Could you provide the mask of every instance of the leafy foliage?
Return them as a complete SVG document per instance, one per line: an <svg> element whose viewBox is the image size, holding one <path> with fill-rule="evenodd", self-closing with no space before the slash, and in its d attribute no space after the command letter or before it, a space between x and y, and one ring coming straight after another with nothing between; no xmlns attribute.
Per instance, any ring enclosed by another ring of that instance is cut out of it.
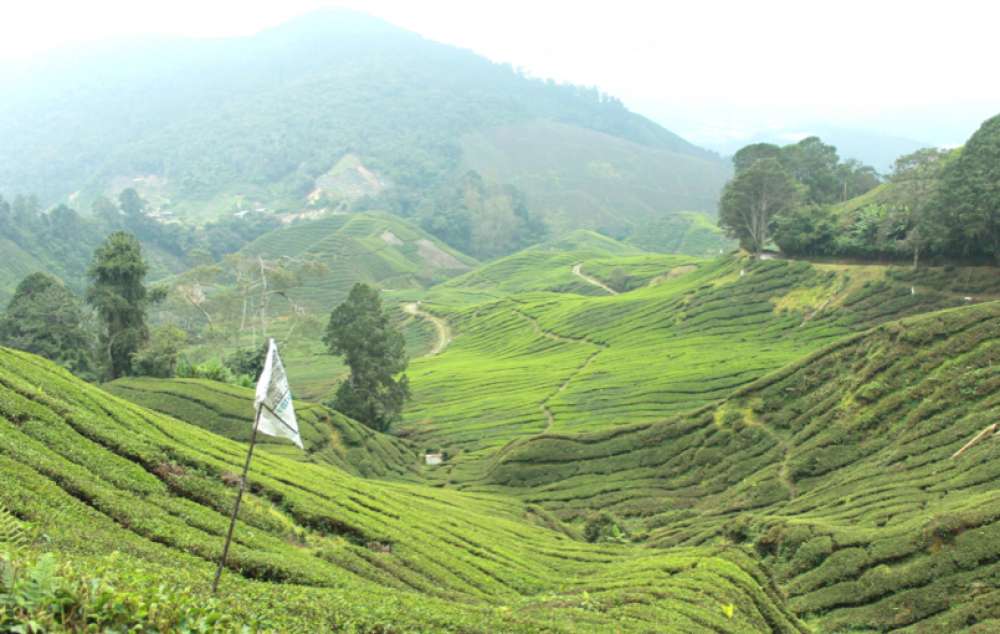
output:
<svg viewBox="0 0 1000 634"><path fill-rule="evenodd" d="M942 170L939 206L943 217L942 223L947 230L950 250L965 256L990 257L1000 265L1000 114L984 122L968 141L959 156Z"/></svg>
<svg viewBox="0 0 1000 634"><path fill-rule="evenodd" d="M729 237L738 239L742 246L758 254L764 250L770 241L776 218L797 206L801 198L800 188L776 158L759 159L737 175L724 189L719 208L719 223Z"/></svg>
<svg viewBox="0 0 1000 634"><path fill-rule="evenodd" d="M132 354L131 362L133 371L138 375L165 378L173 377L176 372L180 353L187 340L187 334L182 330L173 326L162 326L152 330L150 337L143 347Z"/></svg>
<svg viewBox="0 0 1000 634"><path fill-rule="evenodd" d="M96 252L88 272L91 282L87 295L87 302L94 307L102 323L102 331L100 335L100 349L108 378L113 379L132 373L133 355L148 340L149 334L146 323L146 307L156 297L147 291L144 281L148 268L142 256L140 245L134 236L122 231L110 235Z"/></svg>
<svg viewBox="0 0 1000 634"><path fill-rule="evenodd" d="M425 198L417 212L422 227L455 248L480 259L489 259L508 254L546 239L548 230L543 220L529 210L524 194L512 186L488 185L478 172L470 171L456 184L443 185L434 197Z"/></svg>
<svg viewBox="0 0 1000 634"><path fill-rule="evenodd" d="M788 146L777 150L783 159L786 149L797 148L793 156L812 157L803 163L804 171L796 177L810 187L809 202L786 210L776 218L774 239L784 252L795 255L898 259L911 258L916 267L923 257L967 261L997 261L1000 249L997 184L1000 180L997 166L1000 155L1000 120L999 116L986 121L962 150L923 149L899 158L887 183L875 187L877 181L864 167L848 163L836 165L834 148L813 142L810 147ZM828 193L842 171L842 191L855 197L839 203ZM762 151L758 146L749 146L736 156L745 163Z"/></svg>
<svg viewBox="0 0 1000 634"><path fill-rule="evenodd" d="M197 227L165 222L151 215L152 211L147 203L136 195L135 199L125 196L132 213L128 214L117 204L103 197L95 199L89 215L82 215L68 206L60 205L46 212L34 196L16 196L11 203L0 196L0 239L7 259L0 269L0 297L6 297L22 277L34 272L43 271L59 277L71 289L82 294L86 286L86 271L93 252L111 232L126 231L136 235L149 259L150 274L158 278L193 266L220 259L280 224L272 214L253 214L242 217L233 216Z"/></svg>
<svg viewBox="0 0 1000 634"><path fill-rule="evenodd" d="M611 514L604 512L593 514L586 522L583 531L583 538L588 542L593 543L609 541L614 542L628 542L628 537L627 532L621 527L616 519Z"/></svg>
<svg viewBox="0 0 1000 634"><path fill-rule="evenodd" d="M408 361L405 351L405 340L383 311L379 291L358 282L352 289L346 300L332 311L323 340L332 354L344 356L351 372L349 378L340 385L332 405L337 410L379 431L386 431L393 422L398 419L409 393L408 379L405 374L397 378L406 368Z"/></svg>
<svg viewBox="0 0 1000 634"><path fill-rule="evenodd" d="M20 282L5 312L0 319L0 344L41 355L66 367L80 376L92 377L94 372L93 355L93 339L79 300L57 279L45 273L33 273Z"/></svg>
<svg viewBox="0 0 1000 634"><path fill-rule="evenodd" d="M134 631L208 633L232 631L237 625L232 618L224 614L216 600L194 595L191 591L173 589L163 584L157 585L146 575L135 573L127 576L128 589L94 575L92 570L85 573L69 564L60 564L53 553L32 557L26 553L4 555L0 560L0 631L23 634L54 631Z"/></svg>

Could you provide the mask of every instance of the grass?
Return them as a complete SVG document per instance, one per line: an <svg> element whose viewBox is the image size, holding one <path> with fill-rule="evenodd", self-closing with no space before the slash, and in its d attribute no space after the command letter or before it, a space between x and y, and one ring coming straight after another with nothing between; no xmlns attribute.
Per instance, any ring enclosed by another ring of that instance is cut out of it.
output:
<svg viewBox="0 0 1000 634"><path fill-rule="evenodd" d="M508 497L454 492L409 483L364 480L331 466L291 460L265 444L256 456L219 603L233 620L276 631L346 630L351 631L645 631L668 624L673 632L799 632L805 629L787 610L748 549L723 545L660 550L625 544L588 544L569 537L545 512ZM222 542L234 493L223 480L242 466L244 445L116 398L31 355L0 349L0 468L7 484L0 489L0 504L26 525L45 533L31 548L59 553L82 577L109 568L133 579L124 586L180 586L193 596L206 591Z"/></svg>

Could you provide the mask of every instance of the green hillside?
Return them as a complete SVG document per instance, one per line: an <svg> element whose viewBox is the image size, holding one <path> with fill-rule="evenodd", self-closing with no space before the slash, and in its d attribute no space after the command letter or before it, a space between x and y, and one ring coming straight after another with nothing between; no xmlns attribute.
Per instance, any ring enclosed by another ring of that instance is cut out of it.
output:
<svg viewBox="0 0 1000 634"><path fill-rule="evenodd" d="M729 177L729 166L713 158L698 159L669 149L649 148L638 143L601 132L559 123L533 121L526 123L489 129L468 135L462 139L463 168L475 170L490 180L512 183L527 194L532 210L543 215L557 235L580 228L596 229L614 236L632 236L660 250L685 246L683 237L695 220L678 212L692 209L715 212L720 184ZM658 222L674 223L670 231L657 236L648 232L649 225Z"/></svg>
<svg viewBox="0 0 1000 634"><path fill-rule="evenodd" d="M563 238L536 245L509 256L490 262L434 288L433 295L439 302L441 297L453 293L458 301L467 302L474 301L478 298L489 298L529 291L550 291L595 295L606 294L600 288L588 283L572 272L574 264L599 258L614 258L642 253L640 250L591 231L578 230Z"/></svg>
<svg viewBox="0 0 1000 634"><path fill-rule="evenodd" d="M633 530L659 546L706 544L723 537L737 544L751 545L774 576L790 607L817 631L988 632L1000 627L997 581L1000 570L1000 501L995 482L1000 472L1000 447L990 438L956 458L950 456L1000 416L1000 303L993 302L895 322L843 339L736 392L722 404L658 422L579 436L546 434L509 449L492 468L489 481L568 520L593 508L609 509L631 519Z"/></svg>
<svg viewBox="0 0 1000 634"><path fill-rule="evenodd" d="M805 632L801 624L791 615L749 549L720 545L660 550L625 544L587 544L571 538L543 511L506 497L458 493L411 484L367 481L333 467L290 460L263 446L256 457L218 606L237 622L276 631L350 630L355 631L645 631L666 626L677 632ZM120 400L79 381L52 364L26 354L0 349L0 467L7 485L0 488L0 503L28 535L45 534L16 556L27 560L40 550L57 553L66 576L96 576L151 602L159 593L192 601L207 590L223 539L234 492L225 482L240 469L245 453L241 444ZM119 619L136 600L121 605Z"/></svg>
<svg viewBox="0 0 1000 634"><path fill-rule="evenodd" d="M299 222L266 234L245 247L239 254L253 258L262 257L266 259L299 258L317 262L326 268L323 274L292 293L311 308L327 311L344 299L355 283L362 282L385 290L423 288L468 270L475 265L476 261L454 250L415 226L391 214L367 213L361 214L332 215L319 220Z"/></svg>
<svg viewBox="0 0 1000 634"><path fill-rule="evenodd" d="M620 101L591 89L536 80L464 50L431 42L375 18L347 11L322 11L250 37L209 40L163 40L49 56L30 63L0 88L5 107L0 115L0 195L38 195L44 207L67 202L86 215L100 196L114 197L125 187L136 188L158 222L202 225L211 220L311 217L327 212L386 210L409 219L458 249L485 259L505 255L552 235L560 237L578 228L597 229L620 238L637 237L646 249L707 255L724 243L697 212L713 215L718 194L730 172L728 163L624 107ZM174 274L183 268L164 261L155 271ZM56 265L45 269L66 278Z"/></svg>
<svg viewBox="0 0 1000 634"><path fill-rule="evenodd" d="M448 320L454 333L453 341L441 355L413 360L408 373L414 396L405 413L402 428L425 444L446 446L454 457L443 474L458 484L472 482L505 444L545 432L574 433L660 420L666 416L712 404L771 371L811 353L834 340L904 316L964 304L964 290L975 283L995 288L1000 281L990 269L948 274L939 269L927 269L915 275L908 269L831 265L732 257L708 261L672 256L647 256L667 259L636 266L650 282L633 291L612 295L602 291L594 296L537 291L498 295L485 300L475 286L464 295L456 286L462 281L477 282L475 272L434 289L424 297L424 308ZM539 281L572 274L567 259L526 261ZM583 260L582 271L600 275L613 270L606 262ZM508 279L533 279L527 272L507 271ZM477 303L462 305L461 299L479 298Z"/></svg>
<svg viewBox="0 0 1000 634"><path fill-rule="evenodd" d="M720 158L624 107L621 101L592 89L534 79L468 51L432 42L376 18L344 10L318 11L253 36L215 39L164 39L49 55L22 66L0 88L4 108L0 116L0 191L6 195L38 194L46 206L73 197L85 206L99 193L117 193L127 182L159 209L198 222L243 208L301 212L306 206L340 208L374 197L403 215L413 215L437 188L455 181L482 155L466 139L504 139L513 131L542 131L551 153L532 158L532 174L501 174L492 168L527 158L520 143L492 146L490 169L504 183L524 183L560 228L590 227L620 202L619 214L634 220L684 209L712 210L729 168ZM581 203L579 224L567 214ZM590 158L563 162L582 150ZM560 171L576 183L559 185ZM605 166L621 176L605 179ZM539 189L548 180L553 190Z"/></svg>
<svg viewBox="0 0 1000 634"><path fill-rule="evenodd" d="M194 362L220 357L240 347L251 345L260 335L259 310L260 259L271 269L282 269L269 274L267 283L273 289L283 289L267 301L267 332L281 340L295 394L322 401L345 370L339 359L326 354L326 346L320 340L330 311L346 298L353 284L360 282L388 292L395 290L418 294L426 287L467 271L477 263L404 220L390 214L372 213L330 214L317 219L302 219L264 234L222 263L200 267L162 282L170 291L167 303L157 307L156 318L158 322L177 323L193 334L187 354ZM406 317L401 311L396 315L407 334L409 354L417 357L432 345L432 327L425 322Z"/></svg>
<svg viewBox="0 0 1000 634"><path fill-rule="evenodd" d="M400 439L375 432L361 424L323 406L298 400L296 410L303 442L307 448L304 453L285 439L263 437L259 440L273 453L295 459L333 465L351 474L372 477L412 475L417 462L416 451ZM248 423L252 415L254 394L252 389L199 379L160 379L135 377L119 379L103 387L110 393L155 411L166 414L225 437L244 442L249 442L251 427Z"/></svg>

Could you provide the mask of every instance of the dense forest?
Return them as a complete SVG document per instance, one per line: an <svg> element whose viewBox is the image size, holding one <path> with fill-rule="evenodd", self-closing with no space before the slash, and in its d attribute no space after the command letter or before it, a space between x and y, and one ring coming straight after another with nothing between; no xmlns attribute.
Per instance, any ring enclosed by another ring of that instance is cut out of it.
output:
<svg viewBox="0 0 1000 634"><path fill-rule="evenodd" d="M727 174L724 161L626 108L620 101L595 89L532 79L509 66L495 64L468 51L435 43L374 18L345 11L318 12L252 37L217 40L161 40L46 58L0 88L0 139L0 189L9 196L36 194L44 206L79 199L84 208L101 195L115 195L122 182L142 181L137 190L158 209L200 222L227 213L242 204L292 211L303 207L319 182L346 157L355 157L380 183L360 204L406 216L420 215L426 228L441 227L443 220L419 210L464 186L469 167L463 163L463 138L470 133L527 122L542 121L600 134L592 143L628 143L633 153L668 156L693 165L689 182L668 184L661 211L710 210ZM511 251L521 244L468 246L461 230L446 229L439 235L472 252ZM640 177L651 186L670 177L660 172ZM487 187L498 191L511 183L485 177ZM442 212L447 216L465 215L462 204Z"/></svg>
<svg viewBox="0 0 1000 634"><path fill-rule="evenodd" d="M0 196L0 240L4 246L5 263L0 272L0 298L8 297L20 278L32 272L43 271L59 276L71 289L79 292L83 290L86 267L94 250L108 234L117 231L129 231L142 242L151 259L152 275L159 277L196 265L217 260L280 224L275 217L263 214L252 214L245 217L231 217L199 227L172 222L166 223L151 215L147 203L132 189L124 189L114 201L105 197L97 198L86 215L64 204L45 211L35 196L15 196L11 202Z"/></svg>
<svg viewBox="0 0 1000 634"><path fill-rule="evenodd" d="M949 261L1000 262L1000 194L996 185L1000 180L1000 114L984 122L963 147L953 150L926 148L898 158L884 183L872 169L852 161L840 162L835 148L812 136L794 145L753 144L734 154L735 177L724 190L720 207L720 225L745 247L758 252L773 244L789 255L812 257L823 256L869 259L911 259L915 267L924 256Z"/></svg>

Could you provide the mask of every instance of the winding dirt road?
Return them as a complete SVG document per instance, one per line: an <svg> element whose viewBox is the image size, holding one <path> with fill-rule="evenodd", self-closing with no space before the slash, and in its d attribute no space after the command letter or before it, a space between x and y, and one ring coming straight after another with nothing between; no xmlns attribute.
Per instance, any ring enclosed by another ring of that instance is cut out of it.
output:
<svg viewBox="0 0 1000 634"><path fill-rule="evenodd" d="M618 292L606 285L604 283L597 279L587 275L582 272L582 263L578 263L573 266L572 269L573 274L579 277L588 283L602 289L612 295L620 294Z"/></svg>
<svg viewBox="0 0 1000 634"><path fill-rule="evenodd" d="M437 339L429 352L425 356L433 356L439 354L445 350L452 340L451 330L446 321L432 314L420 309L419 302L403 303L403 309L407 314L430 321L434 325L437 335Z"/></svg>

